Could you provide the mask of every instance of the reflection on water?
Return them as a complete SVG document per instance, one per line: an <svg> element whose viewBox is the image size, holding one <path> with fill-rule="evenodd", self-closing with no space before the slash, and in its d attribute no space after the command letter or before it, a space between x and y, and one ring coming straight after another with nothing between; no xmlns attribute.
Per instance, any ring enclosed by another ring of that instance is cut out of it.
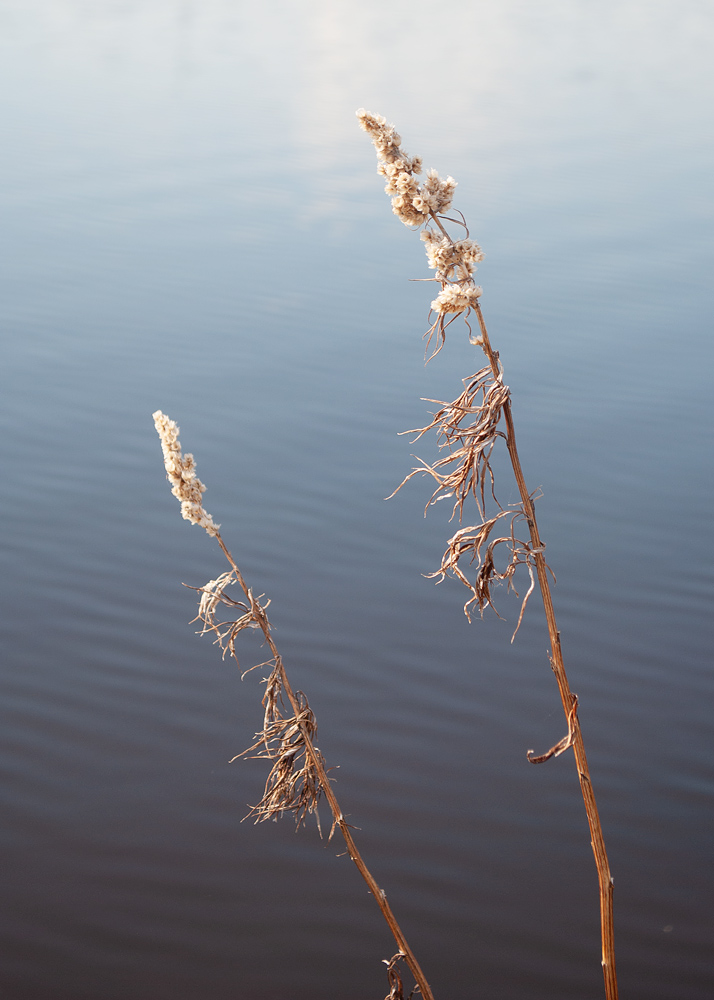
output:
<svg viewBox="0 0 714 1000"><path fill-rule="evenodd" d="M417 448L395 432L422 424L428 399L451 399L480 362L460 332L426 369L420 340L432 291L405 279L426 276L420 242L393 219L353 110L363 105L395 119L407 150L460 180L457 201L488 255L479 272L487 319L512 389L520 449L558 582L554 596L615 875L618 961L623 997L700 1000L712 993L711 944L711 532L710 320L711 214L706 174L711 163L709 9L697 2L600 4L457 3L443 25L426 3L379 5L195 2L95 4L35 1L2 5L2 111L7 149L0 192L8 241L3 281L2 453L5 529L2 787L4 807L3 996L34 999L382 997L391 938L340 846L283 822L258 828L240 821L263 787L260 763L227 763L261 724L259 677L245 679L187 624L194 613L190 591L224 569L207 536L183 522L165 484L150 414L159 407L175 418L208 486L206 502L254 589L269 594L276 636L296 686L308 692L343 807L438 996L601 997L596 878L575 773L567 755L536 769L524 762L527 747L547 748L562 735L562 714L547 661L547 635L534 605L514 646L508 643L516 604L503 597L507 621L465 622L458 585L426 581L454 529L438 510L422 519L428 485L418 480L385 505ZM246 644L246 665L265 657Z"/></svg>

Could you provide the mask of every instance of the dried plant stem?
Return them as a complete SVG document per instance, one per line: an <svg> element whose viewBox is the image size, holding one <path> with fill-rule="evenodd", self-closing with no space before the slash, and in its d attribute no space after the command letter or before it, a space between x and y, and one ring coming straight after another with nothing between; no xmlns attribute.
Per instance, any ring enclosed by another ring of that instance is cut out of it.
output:
<svg viewBox="0 0 714 1000"><path fill-rule="evenodd" d="M375 899L400 950L387 963L391 1000L402 1000L402 985L397 963L403 959L413 975L416 985L410 996L418 989L425 1000L434 1000L432 991L381 889L372 875L358 850L331 786L321 753L313 742L317 729L316 720L303 693L292 689L281 658L273 639L265 605L254 597L219 532L219 527L203 507L204 484L197 478L194 456L181 451L178 425L159 410L152 415L161 442L167 476L174 494L181 503L182 517L205 528L210 536L216 539L232 569L201 588L191 588L201 593L198 616L204 626L199 634L213 634L225 655L228 651L237 660L235 639L244 628L259 628L272 654L272 672L267 680L263 704L265 710L263 729L257 735L257 742L240 756L258 750L256 756L273 761L262 800L249 812L258 822L293 811L298 827L316 809L321 793L327 798L333 818L330 838L338 826L350 856ZM225 593L226 587L237 581L248 602L235 601ZM229 621L216 617L220 605L237 610L237 620ZM283 712L283 695L287 696L294 715L287 719Z"/></svg>
<svg viewBox="0 0 714 1000"><path fill-rule="evenodd" d="M570 742L573 748L591 836L591 842L598 874L601 920L602 964L607 1000L617 1000L618 991L615 967L613 910L613 880L611 875L600 821L576 709L578 700L571 692L563 661L559 632L556 621L542 543L539 534L533 501L526 485L517 449L510 399L505 401L503 411L507 430L506 443L530 533L538 581L542 596L552 652L551 665L555 675L564 710L569 723ZM484 350L495 377L499 378L498 354L491 345L479 302L474 307L479 324Z"/></svg>
<svg viewBox="0 0 714 1000"><path fill-rule="evenodd" d="M282 689L289 701L300 729L306 750L318 779L322 792L327 800L333 816L334 826L338 827L344 839L348 853L375 899L405 961L412 974L424 1000L434 1000L432 991L390 907L385 894L372 875L358 850L328 778L321 755L314 745L306 723L300 719L304 709L291 686L272 636L267 618L258 605L256 613L259 625L276 664L280 665ZM256 607L248 587L236 563L217 530L215 536L234 573L239 585L254 608Z"/></svg>

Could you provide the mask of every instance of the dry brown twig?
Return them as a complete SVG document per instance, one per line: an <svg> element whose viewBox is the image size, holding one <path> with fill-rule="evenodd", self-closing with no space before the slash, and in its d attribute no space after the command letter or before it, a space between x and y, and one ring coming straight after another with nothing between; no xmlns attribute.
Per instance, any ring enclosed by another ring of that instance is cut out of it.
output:
<svg viewBox="0 0 714 1000"><path fill-rule="evenodd" d="M450 207L456 183L451 176L443 180L432 170L422 186L415 176L421 172L421 159L404 154L397 131L383 117L359 110L357 114L361 128L368 133L378 154L378 172L388 180L385 189L392 198L393 213L408 226L421 228L429 265L441 290L430 306L436 318L426 333L427 355L434 336L437 343L428 361L443 349L447 328L458 318L465 320L470 342L482 348L488 365L464 383L465 389L453 403L444 403L428 425L416 431L418 438L435 428L439 447L447 453L432 465L422 461L397 488L421 472L431 476L438 484L426 507L444 498L454 498L452 517L458 512L460 521L466 499L473 495L481 517L481 524L460 529L449 542L439 570L430 576L442 579L449 572L468 587L472 595L463 608L468 617L475 602L481 611L492 604L491 586L504 582L512 589L514 572L523 564L531 581L521 606L516 633L537 579L543 602L551 646L551 661L568 725L568 735L544 755L527 757L533 763L541 763L573 747L599 880L603 976L607 1000L617 1000L618 992L614 957L613 885L577 713L577 697L571 692L565 670L542 543L537 526L533 496L526 486L516 445L510 397L497 351L492 348L480 305L482 290L473 279L476 264L484 258L479 246L470 239L463 219L450 219L444 214ZM498 438L504 438L521 499L515 511L504 511L496 499L490 457ZM487 477L499 512L488 518L485 504ZM472 583L458 561L467 554L476 565L476 576ZM495 525L510 517L510 534L489 540ZM516 538L513 524L521 518L528 524L529 542ZM493 556L500 545L511 553L503 570L498 570ZM452 222L465 229L466 238L453 239L444 223ZM480 330L475 337L468 321L474 313ZM506 431L497 429L502 418Z"/></svg>
<svg viewBox="0 0 714 1000"><path fill-rule="evenodd" d="M244 629L259 629L271 655L270 659L243 672L242 676L260 667L271 667L262 701L264 712L263 726L252 745L232 759L249 756L272 762L263 797L248 813L257 823L292 813L298 827L314 814L319 828L318 804L323 795L329 805L333 820L329 838L339 828L350 857L365 881L393 935L399 951L387 964L391 998L402 1000L402 982L395 962L403 958L414 978L415 988L425 1000L434 1000L432 991L391 909L385 893L379 886L362 858L331 785L323 756L315 743L318 724L304 694L292 688L284 664L273 639L271 625L267 614L268 600L263 604L249 588L210 515L204 510L202 496L205 486L197 479L193 455L182 455L177 425L159 410L152 415L161 441L167 475L174 494L181 502L182 516L205 529L218 543L231 568L201 588L191 588L200 593L198 619L202 624L199 634L212 634L225 655L230 655L238 663L236 639ZM237 583L246 600L236 600L226 593L227 587ZM226 619L219 616L220 608L227 608L232 616Z"/></svg>

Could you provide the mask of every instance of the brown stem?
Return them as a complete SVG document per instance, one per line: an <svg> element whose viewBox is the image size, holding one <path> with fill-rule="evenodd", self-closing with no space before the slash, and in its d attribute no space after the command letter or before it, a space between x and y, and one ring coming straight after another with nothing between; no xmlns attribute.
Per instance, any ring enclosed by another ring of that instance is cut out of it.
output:
<svg viewBox="0 0 714 1000"><path fill-rule="evenodd" d="M290 684L270 631L270 626L262 613L259 617L259 624L276 663L281 664L281 678L283 686L301 730L307 751L318 776L321 787L330 807L334 820L344 839L348 853L375 899L404 958L418 986L424 1000L434 1000L432 991L389 905L385 894L370 872L356 846L348 825L333 791L319 754L315 749L305 724L299 721L301 709ZM235 575L246 597L250 600L249 589L235 561L218 532L216 538Z"/></svg>
<svg viewBox="0 0 714 1000"><path fill-rule="evenodd" d="M580 727L574 708L574 696L571 692L563 661L559 633L556 622L543 548L538 529L533 501L527 489L517 449L510 401L506 401L503 408L507 431L507 446L529 528L539 584L542 596L552 652L551 665L556 678L565 714L569 720L574 717L573 748L591 836L591 842L598 874L601 919L602 963L607 1000L617 1000L618 992L615 966L613 908L613 880L610 872L601 824L592 785ZM497 353L493 352L479 303L475 307L483 342L483 348L495 377L500 378Z"/></svg>

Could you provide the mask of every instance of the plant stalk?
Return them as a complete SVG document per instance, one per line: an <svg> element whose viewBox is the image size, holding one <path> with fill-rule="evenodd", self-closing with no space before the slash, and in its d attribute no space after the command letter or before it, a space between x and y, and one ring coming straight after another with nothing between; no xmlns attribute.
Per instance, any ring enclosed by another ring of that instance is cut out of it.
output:
<svg viewBox="0 0 714 1000"><path fill-rule="evenodd" d="M517 449L510 400L506 400L503 409L507 432L507 447L529 529L551 646L552 653L550 662L555 675L565 714L574 727L573 746L578 774L590 831L599 884L601 924L602 962L606 996L607 1000L618 1000L614 947L613 895L614 885L609 866L602 829L592 784L577 713L574 709L576 701L570 689L561 651L560 635L556 622L543 548L538 529L533 501L526 485ZM497 353L492 348L479 303L474 307L478 320L484 349L495 378L501 378Z"/></svg>
<svg viewBox="0 0 714 1000"><path fill-rule="evenodd" d="M282 685L300 727L306 748L318 776L321 788L330 807L335 825L339 828L345 842L348 853L375 899L403 957L414 978L424 1000L434 1000L432 991L388 903L386 896L367 867L355 843L331 785L320 756L316 751L305 724L300 721L301 708L291 686L271 634L270 627L264 614L261 610L257 616L263 634L276 663L280 663ZM236 563L221 537L217 532L216 538L246 597L251 600L249 589Z"/></svg>

